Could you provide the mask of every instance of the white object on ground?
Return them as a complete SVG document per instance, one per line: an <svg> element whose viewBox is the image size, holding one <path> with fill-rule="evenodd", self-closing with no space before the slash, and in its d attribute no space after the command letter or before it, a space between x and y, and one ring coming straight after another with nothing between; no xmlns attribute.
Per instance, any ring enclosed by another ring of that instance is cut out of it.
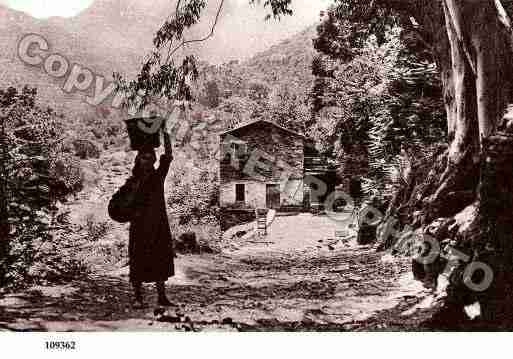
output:
<svg viewBox="0 0 513 359"><path fill-rule="evenodd" d="M480 304L479 302L475 302L474 304L468 305L464 307L465 314L472 320L481 315L481 311Z"/></svg>

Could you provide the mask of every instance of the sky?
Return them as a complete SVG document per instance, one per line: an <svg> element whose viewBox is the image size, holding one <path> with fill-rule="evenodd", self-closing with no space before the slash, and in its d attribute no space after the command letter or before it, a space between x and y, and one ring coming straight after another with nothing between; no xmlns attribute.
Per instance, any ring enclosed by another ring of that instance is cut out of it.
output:
<svg viewBox="0 0 513 359"><path fill-rule="evenodd" d="M41 18L46 18L52 16L56 16L69 17L77 14L92 4L95 0L0 0L0 4L5 5L13 9L28 13L34 17Z"/></svg>

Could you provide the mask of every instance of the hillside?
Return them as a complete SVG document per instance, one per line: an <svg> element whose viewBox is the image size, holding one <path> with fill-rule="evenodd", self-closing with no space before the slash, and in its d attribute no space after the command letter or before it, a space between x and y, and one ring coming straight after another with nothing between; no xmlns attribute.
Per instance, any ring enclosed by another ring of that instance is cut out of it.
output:
<svg viewBox="0 0 513 359"><path fill-rule="evenodd" d="M285 85L291 88L295 88L298 93L305 93L310 89L314 78L311 72L311 65L315 52L313 47L312 40L316 35L316 26L311 26L294 36L256 55L243 64L243 71L270 84L277 85Z"/></svg>
<svg viewBox="0 0 513 359"><path fill-rule="evenodd" d="M312 41L316 34L315 26L310 26L297 34L244 61L234 61L220 65L205 65L202 75L204 81L216 81L220 87L221 92L227 97L232 95L243 97L247 96L247 88L251 82L261 82L268 86L271 91L283 87L287 87L300 97L308 93L313 83L313 76L310 68L315 52Z"/></svg>
<svg viewBox="0 0 513 359"><path fill-rule="evenodd" d="M151 49L153 35L172 8L170 2L161 0L156 2L152 2L152 6L138 0L97 0L92 6L73 18L52 17L47 19L36 19L22 12L16 11L0 5L0 49L0 80L3 86L29 84L38 88L40 100L63 113L68 117L75 118L87 113L95 114L93 110L83 103L83 94L66 95L60 88L63 81L56 81L39 69L27 66L20 61L16 54L17 43L24 34L35 33L44 36L50 44L51 50L64 56L71 62L81 64L109 80L113 72L119 72L126 75L130 78L136 74L145 56ZM188 48L187 52L195 53L200 59L209 63L227 62L231 59L243 59L274 44L300 30L293 18L285 19L280 22L267 22L263 20L266 11L260 7L243 6L236 2L228 1L212 39L193 48ZM268 81L274 82L278 79L273 75L274 69L279 69L281 73L286 73L286 64L277 64L280 58L289 54L298 61L310 61L289 51L293 47L281 44L258 54L245 62L249 65L239 69L238 73L250 72L252 76L263 77ZM208 31L210 23L208 15L216 9L212 4L208 6L205 22L192 29L188 36L195 37ZM245 41L234 41L233 28L240 28L240 19L246 19L242 30L236 36ZM252 35L250 23L261 31L261 36L257 38ZM301 49L301 44L296 44L297 49Z"/></svg>
<svg viewBox="0 0 513 359"><path fill-rule="evenodd" d="M24 34L35 33L44 36L50 44L50 51L59 53L66 57L70 63L77 63L88 68L96 74L105 76L108 81L115 70L130 75L136 74L145 53L149 50L152 35L160 22L158 17L144 16L145 23L130 21L129 15L120 18L111 8L101 7L87 10L72 19L54 18L39 20L22 13L0 6L0 17L5 20L0 24L0 47L4 50L0 55L0 72L3 86L29 84L38 88L41 101L63 113L68 117L75 117L81 114L95 111L83 102L84 93L76 93L68 96L61 88L63 80L57 81L48 76L41 68L35 68L24 65L17 56L17 43ZM105 2L96 2L99 6Z"/></svg>

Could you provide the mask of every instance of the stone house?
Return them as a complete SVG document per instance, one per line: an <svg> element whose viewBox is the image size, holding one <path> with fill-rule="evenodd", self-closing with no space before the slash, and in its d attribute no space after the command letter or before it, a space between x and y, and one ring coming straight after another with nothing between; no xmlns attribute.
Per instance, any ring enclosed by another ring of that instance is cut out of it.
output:
<svg viewBox="0 0 513 359"><path fill-rule="evenodd" d="M256 120L224 132L220 134L221 157L219 170L220 186L220 208L242 209L269 208L281 210L299 210L308 209L317 203L310 203L311 178L318 179L328 183L328 190L334 187L335 171L328 168L326 161L317 153L309 140L301 134L282 127L272 122L265 120Z"/></svg>

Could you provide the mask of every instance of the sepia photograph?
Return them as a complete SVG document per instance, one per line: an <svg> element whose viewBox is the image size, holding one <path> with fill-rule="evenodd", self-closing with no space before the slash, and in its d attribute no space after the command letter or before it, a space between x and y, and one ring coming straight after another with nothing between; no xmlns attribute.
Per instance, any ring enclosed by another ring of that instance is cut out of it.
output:
<svg viewBox="0 0 513 359"><path fill-rule="evenodd" d="M230 334L235 332L318 333L435 332L510 332L513 326L513 219L513 0L0 0L0 334L47 333L39 349L43 351L73 351L79 341L59 339L59 333L131 332L148 334L193 332Z"/></svg>

